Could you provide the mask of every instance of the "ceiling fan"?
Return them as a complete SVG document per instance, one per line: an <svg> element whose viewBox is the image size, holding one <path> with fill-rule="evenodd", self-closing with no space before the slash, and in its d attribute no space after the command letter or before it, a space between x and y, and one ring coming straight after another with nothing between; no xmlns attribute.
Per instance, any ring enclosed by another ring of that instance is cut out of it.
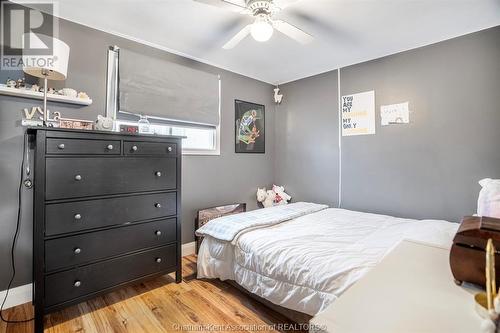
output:
<svg viewBox="0 0 500 333"><path fill-rule="evenodd" d="M272 36L275 29L287 36L297 41L302 44L310 43L314 39L313 36L307 33L295 26L289 23L279 19L272 18L285 7L296 0L240 0L238 4L235 0L193 0L195 1L234 11L244 15L248 15L254 18L254 22L247 25L227 42L223 47L225 49L232 49L250 34L256 41L264 42L268 41Z"/></svg>

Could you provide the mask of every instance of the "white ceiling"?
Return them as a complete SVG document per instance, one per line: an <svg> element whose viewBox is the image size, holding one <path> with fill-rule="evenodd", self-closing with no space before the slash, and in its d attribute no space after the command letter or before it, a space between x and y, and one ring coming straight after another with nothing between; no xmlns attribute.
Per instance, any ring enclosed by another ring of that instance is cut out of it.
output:
<svg viewBox="0 0 500 333"><path fill-rule="evenodd" d="M225 50L220 47L243 27L252 21L250 17L190 0L58 0L58 8L60 17L98 29L134 39L213 65L273 84L283 83L353 64L448 39L494 26L500 25L500 0L303 0L295 2L281 12L279 16L315 36L315 42L304 46L276 32L268 43L259 43L248 37L233 50Z"/></svg>

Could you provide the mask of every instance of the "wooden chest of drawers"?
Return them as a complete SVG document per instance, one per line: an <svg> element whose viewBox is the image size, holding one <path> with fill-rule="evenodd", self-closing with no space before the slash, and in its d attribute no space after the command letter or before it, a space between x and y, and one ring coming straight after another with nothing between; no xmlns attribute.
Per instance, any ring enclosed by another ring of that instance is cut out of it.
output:
<svg viewBox="0 0 500 333"><path fill-rule="evenodd" d="M27 131L35 153L34 230L33 234L35 327L35 332L43 332L43 314L78 303L129 283L176 271L176 282L181 282L180 206L181 184L181 138L126 135L114 133L32 128Z"/></svg>

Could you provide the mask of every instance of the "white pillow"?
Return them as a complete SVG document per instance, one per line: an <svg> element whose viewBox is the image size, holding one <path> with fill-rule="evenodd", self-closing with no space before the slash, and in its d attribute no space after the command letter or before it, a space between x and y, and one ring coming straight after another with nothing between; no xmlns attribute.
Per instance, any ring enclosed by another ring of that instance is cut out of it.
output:
<svg viewBox="0 0 500 333"><path fill-rule="evenodd" d="M500 179L493 179L488 178L480 180L479 183L482 187L482 188L479 194L478 203L477 214L480 216L485 216L489 217L500 218Z"/></svg>

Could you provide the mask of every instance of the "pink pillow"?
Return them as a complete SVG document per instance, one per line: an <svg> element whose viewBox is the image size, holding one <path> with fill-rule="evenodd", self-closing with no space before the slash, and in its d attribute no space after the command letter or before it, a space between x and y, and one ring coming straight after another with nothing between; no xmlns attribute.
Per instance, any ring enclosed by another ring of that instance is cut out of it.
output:
<svg viewBox="0 0 500 333"><path fill-rule="evenodd" d="M485 216L489 217L500 218L500 179L493 179L488 178L480 180L479 183L482 187L482 188L479 194L478 203L477 214L480 216Z"/></svg>

